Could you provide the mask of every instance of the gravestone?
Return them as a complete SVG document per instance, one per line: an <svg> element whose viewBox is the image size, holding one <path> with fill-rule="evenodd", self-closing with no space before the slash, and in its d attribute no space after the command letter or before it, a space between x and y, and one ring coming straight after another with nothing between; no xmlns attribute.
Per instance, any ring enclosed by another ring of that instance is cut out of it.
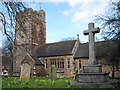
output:
<svg viewBox="0 0 120 90"><path fill-rule="evenodd" d="M108 76L109 74L110 73L106 73L102 72L102 67L101 65L97 65L95 56L94 43L94 39L95 33L101 32L99 31L101 30L97 27L98 28L94 28L94 23L89 23L88 28L89 29L84 31L84 35L89 35L89 57L88 64L85 66L83 66L83 70L82 71L84 72L76 74L75 79L74 81L70 81L70 83L69 81L70 85L77 86L85 86L89 87L94 86L98 86L98 85L100 86L109 85L117 83L117 81L113 80L109 80Z"/></svg>
<svg viewBox="0 0 120 90"><path fill-rule="evenodd" d="M51 79L53 80L57 79L57 76L56 69L55 65L51 65Z"/></svg>
<svg viewBox="0 0 120 90"><path fill-rule="evenodd" d="M29 80L30 80L30 76L31 68L30 64L26 63L25 63L21 65L21 71L20 76L20 80L26 80L24 81Z"/></svg>

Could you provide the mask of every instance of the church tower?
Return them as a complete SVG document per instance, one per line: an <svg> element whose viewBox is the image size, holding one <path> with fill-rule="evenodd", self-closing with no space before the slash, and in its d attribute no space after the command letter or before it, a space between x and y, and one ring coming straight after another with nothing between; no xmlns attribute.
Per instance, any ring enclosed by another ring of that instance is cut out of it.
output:
<svg viewBox="0 0 120 90"><path fill-rule="evenodd" d="M37 11L33 11L33 9L29 8L25 10L17 13L16 16L16 20L15 35L15 44L14 53L13 68L13 72L19 73L20 72L21 62L25 56L26 54L27 53L32 54L36 46L43 44L47 43L46 42L46 27L45 16L45 12L43 10Z"/></svg>

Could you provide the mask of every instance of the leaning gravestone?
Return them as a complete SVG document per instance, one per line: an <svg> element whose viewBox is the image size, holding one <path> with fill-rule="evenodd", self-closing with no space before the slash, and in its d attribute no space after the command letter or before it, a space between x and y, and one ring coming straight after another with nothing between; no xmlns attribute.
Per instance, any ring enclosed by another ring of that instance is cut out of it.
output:
<svg viewBox="0 0 120 90"><path fill-rule="evenodd" d="M89 29L84 31L84 35L89 35L89 58L88 65L84 66L83 67L83 72L81 73L76 74L75 80L73 81L68 82L71 84L69 85L80 86L88 86L88 87L92 86L96 86L109 85L116 83L118 82L114 80L109 80L108 76L109 74L110 73L106 73L102 72L102 67L101 65L97 65L95 56L94 43L94 39L95 33L98 33L100 31L98 27L96 28L94 28L94 23L89 23L88 28Z"/></svg>
<svg viewBox="0 0 120 90"><path fill-rule="evenodd" d="M51 65L51 79L53 80L57 79L57 76L56 69L55 65Z"/></svg>
<svg viewBox="0 0 120 90"><path fill-rule="evenodd" d="M30 78L31 66L27 63L25 63L21 65L21 71L20 76L20 80L27 80L25 81L30 80Z"/></svg>

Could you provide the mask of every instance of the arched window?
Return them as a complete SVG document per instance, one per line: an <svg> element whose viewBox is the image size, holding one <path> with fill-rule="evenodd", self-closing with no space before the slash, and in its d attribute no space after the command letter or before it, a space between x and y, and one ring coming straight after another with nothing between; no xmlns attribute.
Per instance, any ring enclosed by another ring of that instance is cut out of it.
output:
<svg viewBox="0 0 120 90"><path fill-rule="evenodd" d="M81 69L81 60L79 60L79 69Z"/></svg>
<svg viewBox="0 0 120 90"><path fill-rule="evenodd" d="M68 68L70 68L70 59L68 59Z"/></svg>
<svg viewBox="0 0 120 90"><path fill-rule="evenodd" d="M45 68L47 68L47 58L45 61Z"/></svg>
<svg viewBox="0 0 120 90"><path fill-rule="evenodd" d="M55 65L56 67L56 59L50 59L51 65Z"/></svg>
<svg viewBox="0 0 120 90"><path fill-rule="evenodd" d="M64 59L61 59L61 57L57 63L57 68L64 68Z"/></svg>
<svg viewBox="0 0 120 90"><path fill-rule="evenodd" d="M60 68L64 68L64 61L60 61Z"/></svg>
<svg viewBox="0 0 120 90"><path fill-rule="evenodd" d="M60 63L58 61L58 68L60 68Z"/></svg>
<svg viewBox="0 0 120 90"><path fill-rule="evenodd" d="M61 64L62 64L62 68L64 68L64 61L62 61Z"/></svg>

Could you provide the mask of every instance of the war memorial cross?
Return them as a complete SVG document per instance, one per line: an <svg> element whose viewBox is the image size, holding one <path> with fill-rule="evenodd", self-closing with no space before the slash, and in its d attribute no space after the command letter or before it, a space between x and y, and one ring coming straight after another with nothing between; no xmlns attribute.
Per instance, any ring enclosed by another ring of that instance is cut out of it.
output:
<svg viewBox="0 0 120 90"><path fill-rule="evenodd" d="M88 65L96 65L95 53L94 44L94 39L95 33L99 33L100 31L99 27L95 28L94 27L94 23L89 23L88 26L88 30L86 30L84 31L84 35L89 35L89 58Z"/></svg>
<svg viewBox="0 0 120 90"><path fill-rule="evenodd" d="M73 86L79 86L90 87L97 86L112 85L114 82L114 84L117 83L117 82L113 80L111 81L108 76L109 76L109 73L103 72L102 71L102 65L97 65L95 57L94 42L94 37L95 33L99 33L100 31L101 30L97 27L98 28L94 28L94 23L89 23L88 28L89 29L84 31L84 35L89 35L89 60L88 65L83 65L82 72L76 74L75 79L74 81L69 81L70 85Z"/></svg>

